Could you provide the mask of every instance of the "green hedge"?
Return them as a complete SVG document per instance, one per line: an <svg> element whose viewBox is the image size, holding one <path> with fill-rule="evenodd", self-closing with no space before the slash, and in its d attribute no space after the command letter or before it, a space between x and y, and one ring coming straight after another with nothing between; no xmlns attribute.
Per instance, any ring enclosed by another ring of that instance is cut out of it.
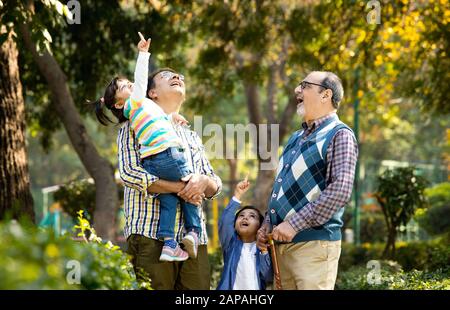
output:
<svg viewBox="0 0 450 310"><path fill-rule="evenodd" d="M445 268L450 265L450 249L448 240L445 238L438 238L430 241L412 242L397 242L397 250L395 259L402 267L406 272L414 269L431 271ZM341 257L339 263L340 270L345 271L356 266L365 266L369 260L381 260L384 247L384 243L375 243L373 244L365 243L360 246L355 246L351 244L343 243Z"/></svg>
<svg viewBox="0 0 450 310"><path fill-rule="evenodd" d="M420 210L416 216L417 219L420 226L425 229L430 235L450 234L450 182L445 182L428 189L425 191L429 204L429 208Z"/></svg>
<svg viewBox="0 0 450 310"><path fill-rule="evenodd" d="M355 267L343 272L339 272L336 283L336 289L341 290L381 290L385 289L402 290L450 290L450 269L440 269L433 271L422 271L414 270L405 272L392 262L380 261L381 266L379 283L371 283L368 279L373 279L370 274L373 269L362 267Z"/></svg>
<svg viewBox="0 0 450 310"><path fill-rule="evenodd" d="M69 237L55 237L53 231L49 230L39 229L31 225L21 225L15 221L0 223L0 289L134 289L139 288L131 265L128 258L117 246L107 243L76 241ZM80 267L79 283L70 284L72 279L76 281L77 277L73 276L77 263Z"/></svg>
<svg viewBox="0 0 450 310"><path fill-rule="evenodd" d="M221 248L219 247L213 252L209 254L210 269L211 283L211 289L216 289L220 280L220 278L223 268L223 260Z"/></svg>

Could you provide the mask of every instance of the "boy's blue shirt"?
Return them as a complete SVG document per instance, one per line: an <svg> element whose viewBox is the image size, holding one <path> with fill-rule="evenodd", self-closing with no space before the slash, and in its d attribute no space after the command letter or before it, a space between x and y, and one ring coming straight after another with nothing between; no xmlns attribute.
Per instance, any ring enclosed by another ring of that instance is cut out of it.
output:
<svg viewBox="0 0 450 310"><path fill-rule="evenodd" d="M231 198L230 202L224 210L219 221L219 237L222 249L224 261L224 265L220 281L217 290L232 290L233 288L236 277L236 272L242 249L243 243L239 238L235 230L234 225L235 214L240 205L241 204ZM272 282L273 272L269 253L262 254L258 248L256 254L256 266L260 289L265 289L267 282Z"/></svg>

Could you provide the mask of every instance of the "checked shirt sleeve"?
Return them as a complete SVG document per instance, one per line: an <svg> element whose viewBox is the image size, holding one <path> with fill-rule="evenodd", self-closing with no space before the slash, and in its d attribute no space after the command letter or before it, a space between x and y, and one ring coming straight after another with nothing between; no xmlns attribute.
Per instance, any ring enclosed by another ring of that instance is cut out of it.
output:
<svg viewBox="0 0 450 310"><path fill-rule="evenodd" d="M134 138L133 132L128 123L119 129L119 132L117 140L118 148L119 171L121 180L124 182L125 186L132 188L140 192L144 195L156 196L156 195L147 193L148 186L160 179L158 177L150 174L140 165L140 157L137 143Z"/></svg>
<svg viewBox="0 0 450 310"><path fill-rule="evenodd" d="M358 154L358 148L357 143L352 133L348 130L338 130L327 150L327 179L331 181L316 200L306 205L290 218L289 222L294 229L298 232L305 229L325 224L333 215L339 209L345 206L351 196L355 174L355 170Z"/></svg>

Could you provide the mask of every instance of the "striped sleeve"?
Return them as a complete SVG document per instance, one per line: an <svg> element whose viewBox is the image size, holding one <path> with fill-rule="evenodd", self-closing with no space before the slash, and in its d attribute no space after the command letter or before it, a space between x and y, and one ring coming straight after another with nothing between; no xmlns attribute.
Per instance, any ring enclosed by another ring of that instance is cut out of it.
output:
<svg viewBox="0 0 450 310"><path fill-rule="evenodd" d="M124 182L125 186L132 188L140 192L145 196L148 194L147 192L148 187L159 179L158 177L150 174L140 165L140 157L138 147L135 140L133 132L127 121L119 130L118 138L117 139L118 151L119 171L121 180ZM157 196L152 194L148 195Z"/></svg>

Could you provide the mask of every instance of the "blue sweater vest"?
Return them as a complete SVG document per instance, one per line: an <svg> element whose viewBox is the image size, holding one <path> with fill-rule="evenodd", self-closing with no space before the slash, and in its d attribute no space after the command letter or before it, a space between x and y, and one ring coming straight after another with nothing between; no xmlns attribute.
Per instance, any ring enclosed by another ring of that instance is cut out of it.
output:
<svg viewBox="0 0 450 310"><path fill-rule="evenodd" d="M277 225L288 219L310 202L315 200L327 186L329 182L326 179L327 161L327 148L338 130L345 129L352 131L349 127L340 121L336 115L322 123L306 140L301 142L305 131L297 131L290 138L285 148L281 157L277 176L275 180L272 193L270 198L268 211L272 225ZM344 208L340 208L331 218L330 220L321 226L309 228L301 231L295 236L292 242L300 242L316 240L323 240L334 241L341 240L341 228L343 225L342 216L344 212Z"/></svg>

